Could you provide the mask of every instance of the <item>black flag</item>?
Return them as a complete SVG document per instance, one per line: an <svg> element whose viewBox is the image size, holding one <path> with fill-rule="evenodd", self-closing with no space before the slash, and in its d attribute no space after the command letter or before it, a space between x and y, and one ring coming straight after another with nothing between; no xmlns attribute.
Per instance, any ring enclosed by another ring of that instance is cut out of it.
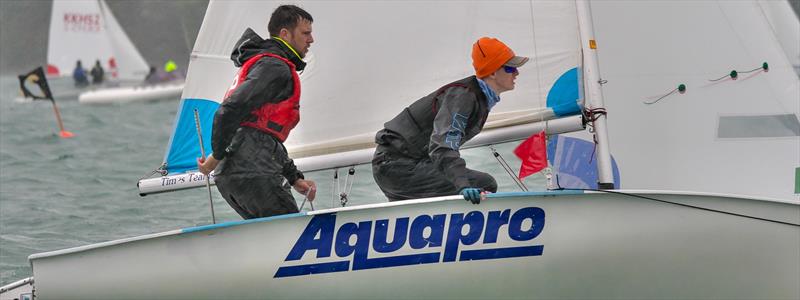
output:
<svg viewBox="0 0 800 300"><path fill-rule="evenodd" d="M35 100L47 100L54 101L52 94L47 81L42 67L41 66L26 74L18 76L20 83L20 87L24 97L31 98ZM33 92L28 88L28 84L32 84ZM38 89L34 88L38 86Z"/></svg>
<svg viewBox="0 0 800 300"><path fill-rule="evenodd" d="M24 97L31 98L35 100L50 100L52 104L55 115L60 131L59 136L63 138L69 138L74 136L74 134L65 130L61 119L59 111L48 84L42 67L41 66L26 74L18 76L20 83L20 87ZM32 87L38 87L38 89L34 89L35 93L28 89L30 83Z"/></svg>

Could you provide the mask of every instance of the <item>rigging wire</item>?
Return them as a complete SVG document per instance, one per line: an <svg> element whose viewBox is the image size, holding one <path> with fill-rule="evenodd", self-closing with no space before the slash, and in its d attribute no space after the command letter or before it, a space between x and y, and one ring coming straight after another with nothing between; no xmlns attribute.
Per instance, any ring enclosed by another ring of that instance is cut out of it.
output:
<svg viewBox="0 0 800 300"><path fill-rule="evenodd" d="M605 193L616 194L648 200L695 209L741 217L751 219L780 224L800 227L800 224L793 223L775 220L752 216L731 212L719 210L686 204L664 200L645 196L622 192L609 190L605 190L585 188L563 188L559 186L558 190L588 191L602 192Z"/></svg>
<svg viewBox="0 0 800 300"><path fill-rule="evenodd" d="M348 201L349 201L349 194L352 188L353 184L355 180L355 170L354 166L351 166L348 171L348 174L345 180L343 188L342 187L343 191L339 194L341 207L345 207L346 206Z"/></svg>
<svg viewBox="0 0 800 300"><path fill-rule="evenodd" d="M338 168L335 168L334 171L332 186L331 209L335 207L334 201L338 193L339 185Z"/></svg>
<svg viewBox="0 0 800 300"><path fill-rule="evenodd" d="M166 169L166 163L161 163L163 164L156 169L155 169L150 173L145 175L138 179L141 181L147 178L149 178L156 174L158 174L162 176L166 176L168 173L168 171Z"/></svg>
<svg viewBox="0 0 800 300"><path fill-rule="evenodd" d="M491 152L498 162L512 179L519 188L523 191L529 191L527 187L518 177L514 175L513 169L508 164L496 150L492 145L489 145Z"/></svg>
<svg viewBox="0 0 800 300"><path fill-rule="evenodd" d="M299 209L299 211L302 211L303 208L308 199L308 195L311 191L311 189L308 189L304 195L304 198ZM314 211L313 201L308 201L310 205L311 209L311 211Z"/></svg>
<svg viewBox="0 0 800 300"><path fill-rule="evenodd" d="M196 107L194 110L194 117L199 145L201 153L202 159L207 159L204 149L204 145L202 136L202 132L201 125L199 117L199 112ZM216 220L211 189L210 180L210 175L203 174L203 177L205 177L205 181L208 194L212 219L212 223L216 225Z"/></svg>
<svg viewBox="0 0 800 300"><path fill-rule="evenodd" d="M343 183L340 180L339 176L338 168L334 168L333 187L333 194L331 200L331 208L335 207L335 200L338 195L341 207L345 207L349 200L349 195L353 185L355 181L355 166L352 166L348 169L348 173Z"/></svg>
<svg viewBox="0 0 800 300"><path fill-rule="evenodd" d="M534 0L530 0L529 3L530 7L531 27L532 38L534 51L533 56L534 63L536 67L537 77L537 90L539 95L538 100L539 107L544 107L547 105L543 105L542 100L546 98L544 92L542 81L541 69L539 60L538 49L536 34L536 30L534 10Z"/></svg>

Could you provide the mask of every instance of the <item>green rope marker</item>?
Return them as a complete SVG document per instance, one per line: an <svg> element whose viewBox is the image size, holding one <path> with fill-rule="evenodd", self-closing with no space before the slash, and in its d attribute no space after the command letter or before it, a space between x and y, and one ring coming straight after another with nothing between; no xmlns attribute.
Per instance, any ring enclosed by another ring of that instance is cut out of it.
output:
<svg viewBox="0 0 800 300"><path fill-rule="evenodd" d="M736 80L738 76L738 72L735 70L733 70L731 71L729 76L734 80Z"/></svg>
<svg viewBox="0 0 800 300"><path fill-rule="evenodd" d="M681 84L678 86L678 90L681 94L685 93L686 89L686 85L685 84Z"/></svg>
<svg viewBox="0 0 800 300"><path fill-rule="evenodd" d="M767 62L765 62L762 64L762 68L765 72L769 71L769 67Z"/></svg>

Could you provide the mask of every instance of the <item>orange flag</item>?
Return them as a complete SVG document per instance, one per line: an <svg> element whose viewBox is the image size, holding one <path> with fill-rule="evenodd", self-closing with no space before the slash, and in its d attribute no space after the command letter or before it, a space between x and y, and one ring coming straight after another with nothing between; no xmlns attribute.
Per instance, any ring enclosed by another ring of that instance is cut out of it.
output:
<svg viewBox="0 0 800 300"><path fill-rule="evenodd" d="M520 144L514 151L514 154L522 160L522 165L521 165L518 177L520 180L543 169L547 166L547 157L545 131L542 131L533 135Z"/></svg>

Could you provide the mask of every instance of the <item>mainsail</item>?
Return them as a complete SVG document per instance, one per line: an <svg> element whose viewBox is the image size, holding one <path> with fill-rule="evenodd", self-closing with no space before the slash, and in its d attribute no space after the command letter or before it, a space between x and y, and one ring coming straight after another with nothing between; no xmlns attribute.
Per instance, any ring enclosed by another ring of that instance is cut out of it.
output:
<svg viewBox="0 0 800 300"><path fill-rule="evenodd" d="M48 44L48 64L47 73L51 76L69 76L75 67L77 60L81 60L84 68L91 67L97 59L107 71L111 69L110 62L113 58L119 73L116 79L123 80L142 80L147 73L149 68L147 63L130 40L114 17L104 0L87 1L54 0L52 10Z"/></svg>
<svg viewBox="0 0 800 300"><path fill-rule="evenodd" d="M531 61L521 71L515 91L508 94L493 110L484 133L472 142L485 144L527 137L531 131L524 126L556 117L579 113L578 70L581 61L575 2L492 2L488 1L380 2L310 2L300 4L313 15L315 41L307 58L308 66L300 76L303 86L301 101L301 121L285 144L301 170L306 171L365 163L371 159L374 134L384 123L415 100L451 81L473 74L469 52L474 41L483 36L494 36L504 41L520 55L531 56ZM209 142L213 114L230 84L236 71L229 57L234 43L248 26L267 38L265 12L272 12L281 2L237 2L211 1L193 51L175 128L164 162L164 170L171 175L196 170L196 158L200 156L192 112L199 109L205 142ZM178 180L158 178L140 182L140 191L144 194L155 191L185 188ZM549 130L573 131L584 128L579 115L547 126ZM196 176L179 175L183 182L197 185Z"/></svg>
<svg viewBox="0 0 800 300"><path fill-rule="evenodd" d="M766 15L756 1L645 2L611 1L590 2L598 48L580 44L576 1L488 2L437 2L323 3L314 1L301 4L315 15L315 42L312 46L308 69L303 73L302 120L286 144L299 167L306 171L365 163L370 159L373 133L409 103L453 79L471 74L468 47L479 36L496 36L533 61L523 67L516 86L492 112L492 121L473 144L486 144L527 137L532 133L531 124L553 130L560 121L567 123L562 132L576 131L571 118L558 119L542 126L540 121L582 111L583 87L602 82L605 107L586 107L608 112L608 147L614 158L615 188L668 189L798 199L795 189L800 160L800 123L798 119L800 83ZM141 194L204 185L193 172L199 152L191 111L199 106L206 138L209 142L212 115L236 71L228 58L231 46L245 28L251 27L265 36L263 11L270 11L279 4L211 2L194 51L176 127L165 160L164 172L172 176L140 181ZM581 159L559 160L555 173L596 162L594 139L586 132L569 134L574 151L553 145L553 151ZM589 82L584 75L582 51L596 51L602 79ZM593 187L596 172L580 171L589 175L579 187Z"/></svg>
<svg viewBox="0 0 800 300"><path fill-rule="evenodd" d="M770 25L756 1L645 1L595 1L591 4L598 44L599 61L604 82L603 90L608 116L608 129L611 151L619 165L621 188L697 191L778 198L788 200L800 199L795 192L796 170L800 165L800 83ZM738 75L736 81L729 76L735 69ZM682 93L676 90L683 83L687 89ZM645 104L661 98L657 103Z"/></svg>

